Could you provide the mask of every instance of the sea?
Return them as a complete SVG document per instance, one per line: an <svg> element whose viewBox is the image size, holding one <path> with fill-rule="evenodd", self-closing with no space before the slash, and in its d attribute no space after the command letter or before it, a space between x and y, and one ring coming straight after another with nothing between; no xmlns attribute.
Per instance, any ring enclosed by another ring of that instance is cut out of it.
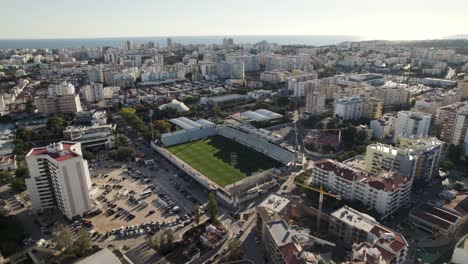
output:
<svg viewBox="0 0 468 264"><path fill-rule="evenodd" d="M151 41L160 44L163 48L166 44L167 37L172 38L173 42L179 43L184 45L193 44L222 44L223 38L229 37L233 38L236 44L243 43L256 43L264 40L268 42L276 43L282 45L302 45L321 46L337 44L348 41L358 41L363 39L357 36L323 35L251 35L245 36L239 35L237 36L176 36L172 37L168 36L140 37L123 37L101 38L74 38L52 39L0 39L0 49L15 48L43 49L46 48L66 48L89 47L102 47L106 46L117 47L123 47L125 40L131 40L133 44L147 43Z"/></svg>

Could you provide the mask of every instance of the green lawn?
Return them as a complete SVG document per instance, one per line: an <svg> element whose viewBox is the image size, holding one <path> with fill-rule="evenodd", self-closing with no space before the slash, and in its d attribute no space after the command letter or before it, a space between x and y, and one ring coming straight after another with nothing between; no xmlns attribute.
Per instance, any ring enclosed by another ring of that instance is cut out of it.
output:
<svg viewBox="0 0 468 264"><path fill-rule="evenodd" d="M231 140L221 136L215 136L203 140L191 142L174 146L168 148L168 150L181 159L219 185L223 187L230 184L238 181L246 177L259 170L266 170L280 165L279 163L263 154L251 149Z"/></svg>

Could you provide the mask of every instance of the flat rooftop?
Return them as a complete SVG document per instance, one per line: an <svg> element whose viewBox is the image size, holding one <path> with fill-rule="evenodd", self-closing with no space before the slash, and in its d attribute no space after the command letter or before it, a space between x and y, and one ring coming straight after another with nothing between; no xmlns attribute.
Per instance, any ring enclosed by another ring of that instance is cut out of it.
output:
<svg viewBox="0 0 468 264"><path fill-rule="evenodd" d="M397 155L398 151L398 149L389 145L381 144L382 143L378 143L376 144L372 144L367 147L373 149L374 149L381 152L388 153L393 155Z"/></svg>
<svg viewBox="0 0 468 264"><path fill-rule="evenodd" d="M358 229L366 232L370 232L378 222L375 219L368 215L360 212L349 207L345 206L331 213L331 216L336 218L350 226L354 227Z"/></svg>
<svg viewBox="0 0 468 264"><path fill-rule="evenodd" d="M279 213L280 212L290 203L290 200L284 197L280 196L276 194L272 194L266 198L259 206L263 207L265 208Z"/></svg>

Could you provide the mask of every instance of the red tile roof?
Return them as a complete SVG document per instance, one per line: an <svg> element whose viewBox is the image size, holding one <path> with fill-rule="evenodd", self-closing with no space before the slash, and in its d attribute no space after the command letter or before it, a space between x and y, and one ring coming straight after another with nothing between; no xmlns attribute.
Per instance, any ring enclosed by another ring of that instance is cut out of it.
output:
<svg viewBox="0 0 468 264"><path fill-rule="evenodd" d="M360 178L364 175L364 172L358 171L353 168L341 163L336 162L332 160L326 159L322 160L320 160L316 162L315 163L315 167L319 168L319 169L332 172L336 175L344 178L350 181L354 181L359 179Z"/></svg>
<svg viewBox="0 0 468 264"><path fill-rule="evenodd" d="M63 161L79 156L70 148L76 144L77 143L66 142L62 142L63 150L63 154L61 155L58 153L50 153L47 151L47 147L35 148L32 149L28 155L28 156L47 155L56 160L57 161Z"/></svg>
<svg viewBox="0 0 468 264"><path fill-rule="evenodd" d="M414 208L411 212L411 216L417 219L430 223L430 224L438 226L439 228L447 230L453 224L458 220L458 216L442 208L433 207L429 206L426 206L422 208Z"/></svg>
<svg viewBox="0 0 468 264"><path fill-rule="evenodd" d="M290 264L304 264L306 263L304 259L296 257L298 256L299 251L296 245L292 242L289 243L284 245L279 248L284 259L285 263Z"/></svg>
<svg viewBox="0 0 468 264"><path fill-rule="evenodd" d="M457 213L462 217L466 217L464 216L468 215L468 195L457 195L455 199L453 199L450 203L443 205L443 209L444 208L448 210L453 211Z"/></svg>
<svg viewBox="0 0 468 264"><path fill-rule="evenodd" d="M377 224L372 228L370 232L374 234L378 239L378 243L376 245L382 253L383 256L387 255L387 257L389 257L389 253L395 256L396 258L395 252L397 254L408 245L407 244L407 243L403 236L399 233L384 226L379 224ZM385 239L382 235L386 233L390 233L394 235L394 239ZM395 253L394 253L384 248L387 247L394 251Z"/></svg>
<svg viewBox="0 0 468 264"><path fill-rule="evenodd" d="M366 180L369 185L373 188L378 190L382 190L388 192L392 192L397 189L398 189L400 185L405 184L407 183L408 179L408 177L403 176L396 172L390 171L392 172L382 172L375 176L371 176ZM386 175L388 175L391 177L386 177Z"/></svg>

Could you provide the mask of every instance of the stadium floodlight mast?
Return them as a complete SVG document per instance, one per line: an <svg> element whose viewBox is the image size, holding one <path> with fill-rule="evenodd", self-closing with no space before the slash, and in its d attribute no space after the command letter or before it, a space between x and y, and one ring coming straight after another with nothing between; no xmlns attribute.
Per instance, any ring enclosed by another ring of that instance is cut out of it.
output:
<svg viewBox="0 0 468 264"><path fill-rule="evenodd" d="M151 142L155 141L154 140L154 136L153 121L152 122L153 115L153 111L154 113L153 109L150 109L149 114L150 120L151 136Z"/></svg>

